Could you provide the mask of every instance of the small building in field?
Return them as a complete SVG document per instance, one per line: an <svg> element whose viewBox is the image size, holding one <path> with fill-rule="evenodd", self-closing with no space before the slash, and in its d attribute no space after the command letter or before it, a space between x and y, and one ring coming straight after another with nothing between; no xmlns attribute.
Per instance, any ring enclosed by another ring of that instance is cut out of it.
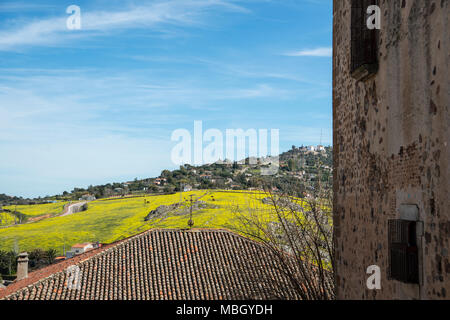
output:
<svg viewBox="0 0 450 320"><path fill-rule="evenodd" d="M75 253L75 255L84 253L90 250L94 249L94 245L91 243L82 243L80 244L76 244L72 246L71 251Z"/></svg>
<svg viewBox="0 0 450 320"><path fill-rule="evenodd" d="M102 247L102 244L98 242L93 242L95 243L86 243L74 244L71 249L70 251L66 252L66 257L64 258L69 259L74 257L74 256L82 254L94 249L96 249Z"/></svg>

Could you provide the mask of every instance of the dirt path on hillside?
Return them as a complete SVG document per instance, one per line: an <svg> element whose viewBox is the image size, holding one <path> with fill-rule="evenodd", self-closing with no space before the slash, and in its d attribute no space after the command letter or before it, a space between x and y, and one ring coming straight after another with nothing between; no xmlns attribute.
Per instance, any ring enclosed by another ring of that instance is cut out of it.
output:
<svg viewBox="0 0 450 320"><path fill-rule="evenodd" d="M81 211L81 207L89 202L85 201L84 202L80 202L68 205L66 205L62 213L57 215L46 214L41 216L33 217L28 218L27 222L20 224L13 224L5 226L0 226L0 229L3 229L21 225L26 224L34 223L43 220L55 217L67 216Z"/></svg>
<svg viewBox="0 0 450 320"><path fill-rule="evenodd" d="M80 212L83 205L87 204L87 201L83 201L85 202L81 202L73 204L72 204L66 207L64 211L60 216L67 216L76 213Z"/></svg>

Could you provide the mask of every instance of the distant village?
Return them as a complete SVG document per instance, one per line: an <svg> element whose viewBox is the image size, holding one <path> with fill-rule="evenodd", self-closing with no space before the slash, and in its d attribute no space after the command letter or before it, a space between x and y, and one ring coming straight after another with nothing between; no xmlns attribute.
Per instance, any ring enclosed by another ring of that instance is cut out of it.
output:
<svg viewBox="0 0 450 320"><path fill-rule="evenodd" d="M288 151L281 154L278 161L278 172L272 176L261 176L261 169L265 164L259 159L246 159L240 162L224 161L198 166L184 165L176 170L163 170L158 177L141 179L120 183L112 183L84 188L75 188L70 192L65 191L63 194L36 199L25 199L0 195L0 205L44 203L62 200L75 200L90 201L101 198L112 197L122 197L131 195L154 194L166 194L183 191L211 189L234 190L260 190L263 185L271 184L272 191L281 191L292 183L303 185L303 195L308 196L319 180L323 182L331 182L332 176L332 146L317 146L294 146Z"/></svg>
<svg viewBox="0 0 450 320"><path fill-rule="evenodd" d="M154 178L138 179L122 183L114 183L98 186L91 186L85 189L76 187L71 193L66 192L54 198L59 199L82 200L88 201L100 198L156 193L170 193L185 191L212 189L233 190L260 190L264 182L270 182L273 191L282 191L284 186L292 182L304 184L304 195L308 196L308 190L312 190L319 179L324 182L331 182L332 174L332 147L319 146L292 146L292 149L279 155L279 170L274 176L261 176L261 169L265 164L259 159L246 159L240 162L222 161L201 166L182 165L178 170L163 170L159 176Z"/></svg>

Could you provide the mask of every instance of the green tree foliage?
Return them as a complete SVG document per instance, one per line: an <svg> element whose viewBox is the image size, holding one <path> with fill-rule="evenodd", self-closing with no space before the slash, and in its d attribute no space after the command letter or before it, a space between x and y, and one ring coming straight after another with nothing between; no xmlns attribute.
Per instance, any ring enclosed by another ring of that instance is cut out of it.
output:
<svg viewBox="0 0 450 320"><path fill-rule="evenodd" d="M294 159L292 158L288 160L288 165L289 171L293 172L296 171L296 164Z"/></svg>
<svg viewBox="0 0 450 320"><path fill-rule="evenodd" d="M16 252L12 251L1 251L0 249L0 274L7 275L12 275L16 273L17 267L17 256Z"/></svg>
<svg viewBox="0 0 450 320"><path fill-rule="evenodd" d="M57 255L57 251L54 249L50 249L46 251L46 256L47 264L49 265L53 263L54 262Z"/></svg>

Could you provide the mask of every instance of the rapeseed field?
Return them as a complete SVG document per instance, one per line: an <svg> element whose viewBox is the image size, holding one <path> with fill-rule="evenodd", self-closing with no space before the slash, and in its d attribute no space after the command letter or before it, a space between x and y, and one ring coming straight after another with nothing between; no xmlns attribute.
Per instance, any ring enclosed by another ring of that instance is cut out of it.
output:
<svg viewBox="0 0 450 320"><path fill-rule="evenodd" d="M182 201L188 213L189 201L191 194L194 200L200 200L206 202L205 207L193 212L194 228L218 228L239 229L240 221L236 213L245 210L254 210L260 212L270 212L270 206L262 203L261 199L265 197L264 193L243 191L231 191L201 190L167 195L147 196L124 198L101 199L89 202L87 211L81 212L66 216L53 216L62 212L64 203L29 206L17 206L17 210L27 215L34 216L51 213L53 217L30 223L18 225L0 229L0 250L9 250L17 246L21 252L37 248L48 249L56 249L61 254L75 243L92 242L110 243L136 234L152 228L188 228L189 214L174 214L170 213L144 221L145 217L153 210L162 205L168 205Z"/></svg>

